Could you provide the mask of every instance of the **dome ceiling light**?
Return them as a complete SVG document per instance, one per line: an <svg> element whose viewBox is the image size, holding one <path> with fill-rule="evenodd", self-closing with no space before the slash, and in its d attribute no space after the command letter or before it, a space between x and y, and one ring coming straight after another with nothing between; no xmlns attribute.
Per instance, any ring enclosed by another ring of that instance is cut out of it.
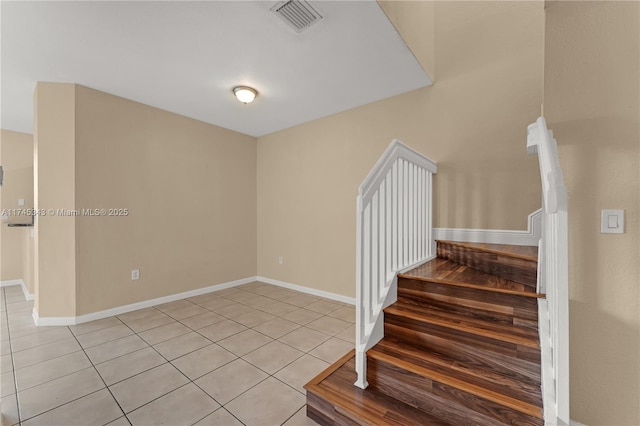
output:
<svg viewBox="0 0 640 426"><path fill-rule="evenodd" d="M233 88L233 92L237 99L241 102L245 104L251 103L256 97L258 93L255 89L247 86L238 86Z"/></svg>

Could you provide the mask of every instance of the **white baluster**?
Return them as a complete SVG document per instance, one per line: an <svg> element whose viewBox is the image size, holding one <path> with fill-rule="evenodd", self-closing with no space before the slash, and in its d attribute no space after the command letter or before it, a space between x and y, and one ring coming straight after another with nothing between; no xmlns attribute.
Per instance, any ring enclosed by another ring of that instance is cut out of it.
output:
<svg viewBox="0 0 640 426"><path fill-rule="evenodd" d="M426 223L430 214L426 200L430 195L424 193L427 189L422 179L436 170L435 163L398 142L394 141L361 185L358 200L357 235L356 299L356 370L358 378L355 385L363 389L367 387L366 372L366 351L383 337L382 309L395 301L396 291L391 292L391 286L395 282L395 272L426 258L425 237L428 245Z"/></svg>

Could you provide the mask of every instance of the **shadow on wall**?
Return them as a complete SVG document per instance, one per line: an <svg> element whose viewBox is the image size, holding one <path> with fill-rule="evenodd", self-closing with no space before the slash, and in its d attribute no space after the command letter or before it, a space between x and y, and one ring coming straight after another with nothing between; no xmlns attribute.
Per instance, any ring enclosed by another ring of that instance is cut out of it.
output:
<svg viewBox="0 0 640 426"><path fill-rule="evenodd" d="M570 300L570 322L573 332L570 333L570 380L572 391L571 405L572 412L581 414L574 420L589 419L597 419L595 424L608 425L639 425L640 421L639 417L619 417L630 410L615 409L616 406L621 407L639 406L637 397L640 393L638 378L640 374L640 329L624 322L590 304ZM603 379L608 383L604 387L609 390L594 395L589 404L576 400L575 388L601 389ZM607 407L607 419L602 419L602 407ZM579 324L579 332L575 332L576 324Z"/></svg>
<svg viewBox="0 0 640 426"><path fill-rule="evenodd" d="M597 117L586 120L570 120L550 123L559 145L559 152L569 194L569 270L570 316L571 410L576 420L590 424L623 425L640 425L640 323L638 303L640 299L638 259L640 255L639 237L640 175L638 170L639 150L637 122L614 117ZM626 210L625 234L600 234L600 209L617 208Z"/></svg>
<svg viewBox="0 0 640 426"><path fill-rule="evenodd" d="M528 214L514 215L512 207L514 193L531 202L526 209L530 212L540 209L540 182L538 177L532 180L530 171L522 166L528 161L537 162L537 155L527 158L526 147L523 143L521 156L512 163L508 161L485 159L458 163L438 162L438 174L434 175L434 227L461 227L456 224L468 224L467 228L480 229L493 229L526 230L528 225ZM528 182L527 186L522 184Z"/></svg>

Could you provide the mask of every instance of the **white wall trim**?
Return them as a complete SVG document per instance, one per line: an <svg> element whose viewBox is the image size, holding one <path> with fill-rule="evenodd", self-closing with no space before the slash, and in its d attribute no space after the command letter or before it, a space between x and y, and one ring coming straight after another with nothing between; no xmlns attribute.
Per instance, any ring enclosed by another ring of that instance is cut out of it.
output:
<svg viewBox="0 0 640 426"><path fill-rule="evenodd" d="M28 292L28 290L23 280L24 279L17 279L13 280L10 280L0 281L0 287L6 287L18 285L22 287L21 288L26 300L29 301L34 299L34 295Z"/></svg>
<svg viewBox="0 0 640 426"><path fill-rule="evenodd" d="M337 301L348 304L355 305L355 298L345 296L325 291L299 285L285 282L269 278L258 276L257 281L278 286L297 291Z"/></svg>
<svg viewBox="0 0 640 426"><path fill-rule="evenodd" d="M34 307L33 316L35 326L60 326L75 325L129 312L157 305L192 297L233 287L257 281L256 276L246 278L201 288L158 298L138 302L74 317L40 317Z"/></svg>
<svg viewBox="0 0 640 426"><path fill-rule="evenodd" d="M264 277L254 276L238 280L206 287L189 291L112 308L88 314L72 317L40 317L34 307L32 315L36 326L62 326L75 325L109 317L157 305L200 295L225 289L257 281L286 288L321 297L353 305L355 305L355 298L350 297L276 280Z"/></svg>
<svg viewBox="0 0 640 426"><path fill-rule="evenodd" d="M15 280L10 280L0 281L0 287L6 287L10 286L21 285L23 284L23 280L21 279L13 279Z"/></svg>
<svg viewBox="0 0 640 426"><path fill-rule="evenodd" d="M550 425L558 424L556 405L555 390L553 374L553 365L551 347L551 336L549 327L548 306L546 299L540 298L538 301L538 317L541 360L541 382L544 411L544 416L545 424Z"/></svg>
<svg viewBox="0 0 640 426"><path fill-rule="evenodd" d="M526 231L516 230L469 229L455 228L433 228L435 240L445 240L463 242L518 245L533 246L537 246L541 237L542 223L542 210L540 209L528 215L528 225Z"/></svg>

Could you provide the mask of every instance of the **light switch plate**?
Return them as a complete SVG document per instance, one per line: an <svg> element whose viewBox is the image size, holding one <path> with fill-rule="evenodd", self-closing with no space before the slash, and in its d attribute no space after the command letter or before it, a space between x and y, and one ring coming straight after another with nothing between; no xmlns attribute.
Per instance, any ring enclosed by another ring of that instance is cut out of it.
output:
<svg viewBox="0 0 640 426"><path fill-rule="evenodd" d="M624 210L602 210L601 215L601 233L614 233L619 234L624 233Z"/></svg>

